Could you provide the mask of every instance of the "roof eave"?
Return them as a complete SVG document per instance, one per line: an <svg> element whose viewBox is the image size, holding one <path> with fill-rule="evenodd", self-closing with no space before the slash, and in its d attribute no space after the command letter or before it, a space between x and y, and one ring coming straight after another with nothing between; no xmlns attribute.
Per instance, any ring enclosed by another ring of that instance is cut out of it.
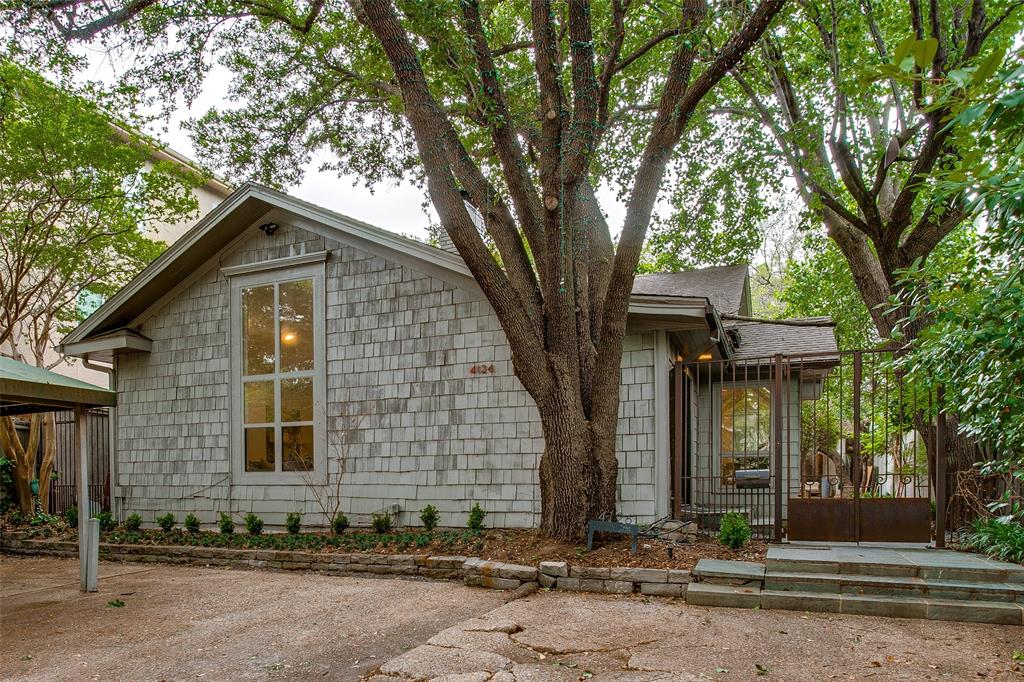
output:
<svg viewBox="0 0 1024 682"><path fill-rule="evenodd" d="M88 358L104 361L110 361L114 355L136 352L151 353L153 341L130 330L120 330L116 332L71 343L63 343L58 346L58 351L65 356Z"/></svg>

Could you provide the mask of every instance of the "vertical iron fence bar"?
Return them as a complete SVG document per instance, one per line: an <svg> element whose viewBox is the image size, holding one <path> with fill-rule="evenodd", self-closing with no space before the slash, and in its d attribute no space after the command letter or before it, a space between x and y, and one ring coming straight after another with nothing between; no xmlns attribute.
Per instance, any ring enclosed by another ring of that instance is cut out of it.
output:
<svg viewBox="0 0 1024 682"><path fill-rule="evenodd" d="M861 449L860 436L861 398L862 360L861 351L855 351L853 369L853 449L852 453L853 467L854 531L855 542L859 543L861 535L861 520L860 497L861 473Z"/></svg>
<svg viewBox="0 0 1024 682"><path fill-rule="evenodd" d="M783 512L782 501L782 478L781 474L783 462L782 449L782 392L783 388L782 373L783 355L777 354L774 361L775 397L775 407L773 411L774 421L774 468L775 472L774 503L774 542L782 542L782 516Z"/></svg>
<svg viewBox="0 0 1024 682"><path fill-rule="evenodd" d="M675 360L673 374L673 389L674 401L671 401L673 405L673 432L674 438L672 446L673 450L673 518L677 519L681 517L682 506L683 476L683 440L684 436L683 423L683 373L684 369L682 363Z"/></svg>
<svg viewBox="0 0 1024 682"><path fill-rule="evenodd" d="M936 421L935 486L936 505L935 520L935 545L939 548L944 548L946 543L946 465L946 446L944 398L944 388L940 385L936 391L937 412Z"/></svg>

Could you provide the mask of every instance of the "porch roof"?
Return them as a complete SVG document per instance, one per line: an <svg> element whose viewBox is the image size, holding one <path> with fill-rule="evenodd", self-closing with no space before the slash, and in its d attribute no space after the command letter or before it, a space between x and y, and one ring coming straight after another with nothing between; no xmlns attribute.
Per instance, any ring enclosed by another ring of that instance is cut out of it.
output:
<svg viewBox="0 0 1024 682"><path fill-rule="evenodd" d="M721 314L740 315L749 315L749 286L748 265L743 265L708 267L703 269L674 272L655 273L635 276L633 290L633 295L643 295L706 298Z"/></svg>
<svg viewBox="0 0 1024 682"><path fill-rule="evenodd" d="M723 316L727 331L734 335L734 359L741 360L769 357L780 353L790 357L807 356L810 362L825 362L838 360L838 348L835 332L835 324L830 317L801 318L773 321Z"/></svg>
<svg viewBox="0 0 1024 682"><path fill-rule="evenodd" d="M114 406L117 398L113 392L42 368L31 366L8 357L0 356L0 416L50 411L56 409L69 409L78 406Z"/></svg>

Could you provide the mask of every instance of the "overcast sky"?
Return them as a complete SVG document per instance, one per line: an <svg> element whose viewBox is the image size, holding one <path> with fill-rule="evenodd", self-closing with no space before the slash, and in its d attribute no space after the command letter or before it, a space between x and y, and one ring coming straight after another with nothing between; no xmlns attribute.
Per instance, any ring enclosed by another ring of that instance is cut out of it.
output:
<svg viewBox="0 0 1024 682"><path fill-rule="evenodd" d="M429 217L423 210L424 194L410 182L381 184L370 190L356 176L340 176L332 171L321 172L317 169L330 155L322 150L308 165L301 185L286 188L291 194L329 209L389 230L425 239L428 235L427 226L437 218L431 207ZM183 99L166 126L166 131L157 126L145 131L159 139L172 149L193 159L199 158L188 134L181 126L182 122L200 116L212 107L221 109L232 108L233 104L223 97L231 76L226 69L215 65L205 81L203 91L191 107L187 107ZM88 57L89 67L80 74L80 79L112 83L124 69L101 49L82 46L80 52ZM625 207L617 201L614 192L605 186L597 191L600 203L608 216L613 233L617 233L625 213Z"/></svg>

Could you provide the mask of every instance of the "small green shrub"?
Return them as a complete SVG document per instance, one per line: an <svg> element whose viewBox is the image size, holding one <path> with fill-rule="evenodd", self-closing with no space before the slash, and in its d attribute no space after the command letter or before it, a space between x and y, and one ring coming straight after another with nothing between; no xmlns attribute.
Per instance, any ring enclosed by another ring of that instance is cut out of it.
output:
<svg viewBox="0 0 1024 682"><path fill-rule="evenodd" d="M286 522L286 529L289 534L294 535L300 534L302 517L301 513L297 512L292 512L287 515Z"/></svg>
<svg viewBox="0 0 1024 682"><path fill-rule="evenodd" d="M78 519L78 510L76 506L72 506L67 508L64 512L64 519L69 527L77 529L79 520Z"/></svg>
<svg viewBox="0 0 1024 682"><path fill-rule="evenodd" d="M392 522L391 515L387 512L383 512L379 514L375 513L372 514L372 520L371 524L375 532L379 534L386 534L392 529Z"/></svg>
<svg viewBox="0 0 1024 682"><path fill-rule="evenodd" d="M244 520L247 532L250 535L257 536L262 534L264 523L260 517L253 513L250 513L246 515Z"/></svg>
<svg viewBox="0 0 1024 682"><path fill-rule="evenodd" d="M234 522L229 514L222 512L221 511L218 523L220 533L224 535L232 535L234 532Z"/></svg>
<svg viewBox="0 0 1024 682"><path fill-rule="evenodd" d="M471 509L467 523L467 527L472 531L482 531L485 527L483 520L487 514L480 506L477 502Z"/></svg>
<svg viewBox="0 0 1024 682"><path fill-rule="evenodd" d="M194 534L200 532L200 521L194 514L190 513L186 517L183 524L187 531Z"/></svg>
<svg viewBox="0 0 1024 682"><path fill-rule="evenodd" d="M173 530L176 524L176 518L172 513L168 512L167 514L157 517L156 521L160 528L165 532L169 532Z"/></svg>
<svg viewBox="0 0 1024 682"><path fill-rule="evenodd" d="M99 523L100 532L107 532L115 530L117 524L111 512L99 512L94 517Z"/></svg>
<svg viewBox="0 0 1024 682"><path fill-rule="evenodd" d="M349 521L347 517L344 513L338 513L331 519L330 524L332 532L337 535L341 535L349 526Z"/></svg>
<svg viewBox="0 0 1024 682"><path fill-rule="evenodd" d="M29 520L29 524L33 526L46 526L55 524L61 519L57 516L40 511L34 514Z"/></svg>
<svg viewBox="0 0 1024 682"><path fill-rule="evenodd" d="M738 512L728 512L721 517L718 539L725 546L735 550L745 546L749 541L752 534L750 526L745 516Z"/></svg>
<svg viewBox="0 0 1024 682"><path fill-rule="evenodd" d="M133 513L125 520L123 526L126 531L132 532L136 532L140 530L142 522L141 516L137 513Z"/></svg>
<svg viewBox="0 0 1024 682"><path fill-rule="evenodd" d="M987 554L999 560L1024 563L1024 525L1011 518L993 518L991 519L978 519L973 522L971 531L967 536L965 544L969 548L979 552Z"/></svg>
<svg viewBox="0 0 1024 682"><path fill-rule="evenodd" d="M439 513L436 507L432 505L428 505L420 511L420 519L424 527L427 531L431 531L437 526L439 519Z"/></svg>

